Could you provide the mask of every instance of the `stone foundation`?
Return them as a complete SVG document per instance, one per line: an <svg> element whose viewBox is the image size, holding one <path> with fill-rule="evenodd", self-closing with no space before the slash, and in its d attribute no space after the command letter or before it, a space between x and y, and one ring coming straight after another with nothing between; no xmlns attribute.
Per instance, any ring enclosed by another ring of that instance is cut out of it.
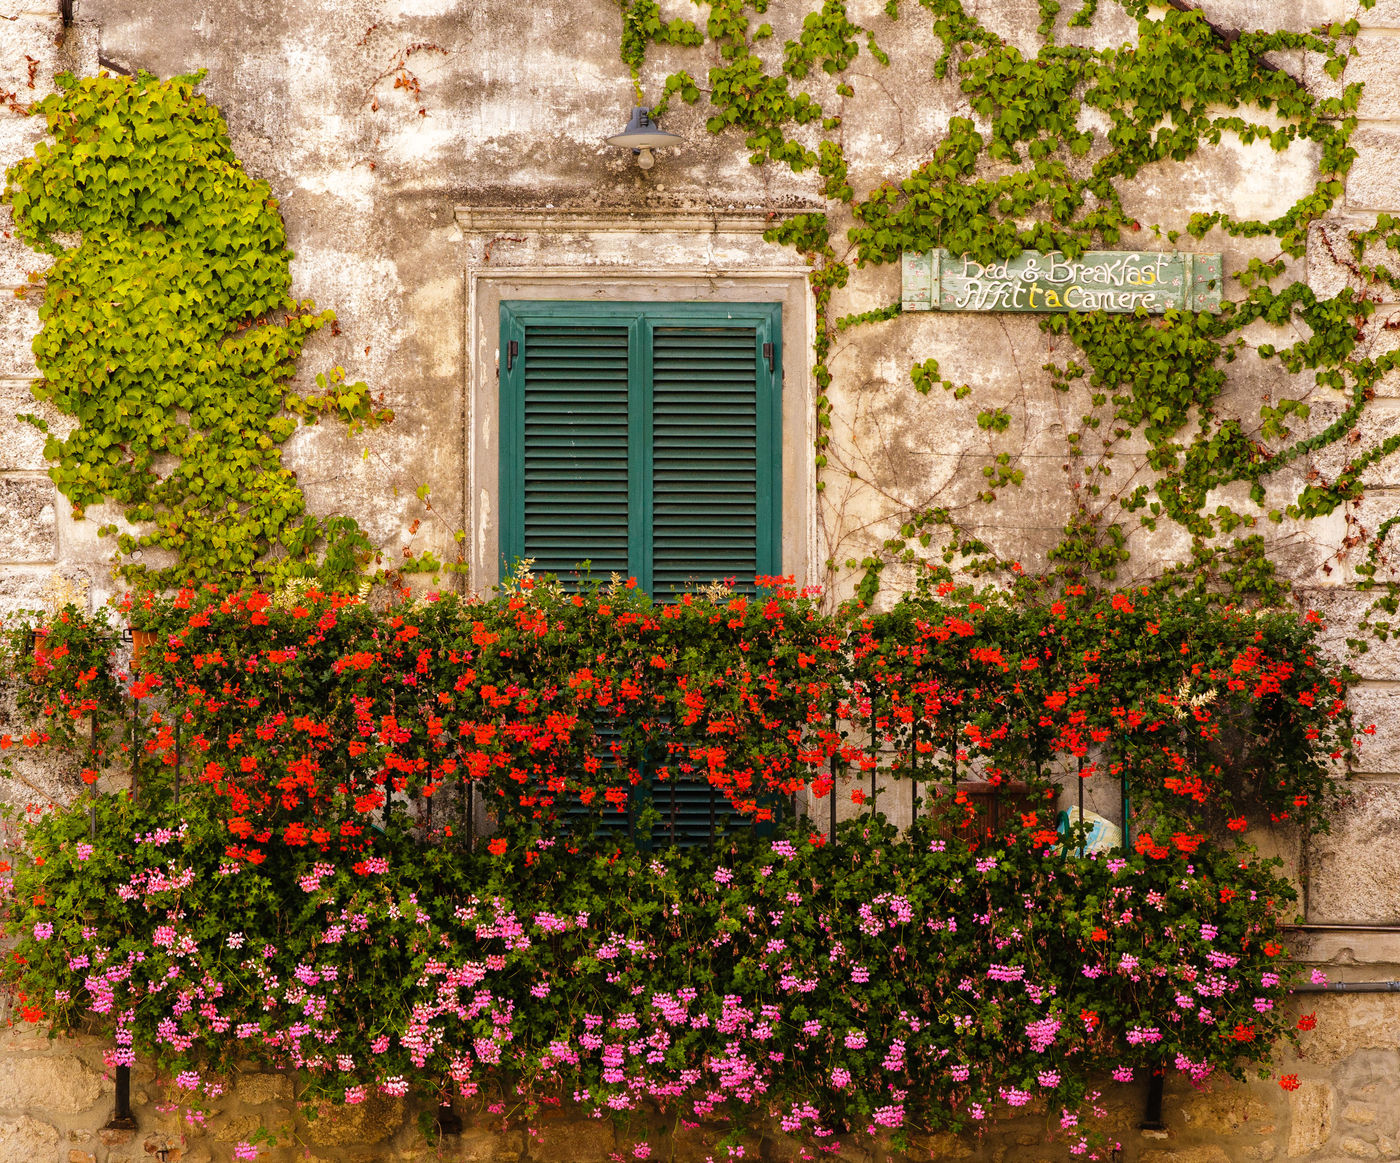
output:
<svg viewBox="0 0 1400 1163"><path fill-rule="evenodd" d="M139 1063L131 1075L136 1132L105 1129L113 1110L114 1082L101 1071L102 1044L92 1039L48 1039L30 1028L14 1027L0 1035L0 1163L222 1163L232 1158L234 1144L263 1131L276 1135L278 1146L261 1146L262 1163L392 1163L437 1160L471 1163L610 1163L633 1159L633 1144L648 1141L652 1160L705 1163L725 1128L674 1129L670 1121L648 1124L639 1118L624 1128L566 1111L543 1115L534 1128L505 1129L477 1103L458 1106L464 1130L431 1143L421 1128L436 1113L379 1096L355 1108L305 1109L296 1100L296 1076L252 1071L232 1077L204 1123L196 1127L163 1103L161 1086ZM1142 1131L1147 1085L1106 1083L1104 1130L1121 1141L1120 1163L1236 1163L1242 1161L1400 1159L1400 993L1300 996L1299 1012L1316 1012L1317 1028L1302 1035L1298 1053L1281 1055L1276 1073L1297 1073L1300 1086L1287 1093L1274 1081L1216 1082L1199 1091L1171 1079L1164 1094L1161 1131ZM1066 1163L1074 1157L1049 1133L1055 1121L1042 1113L991 1124L980 1138L947 1134L913 1135L907 1152L853 1134L837 1158L852 1163L965 1159L977 1163ZM771 1163L800 1158L800 1145L781 1136L753 1135L744 1155Z"/></svg>

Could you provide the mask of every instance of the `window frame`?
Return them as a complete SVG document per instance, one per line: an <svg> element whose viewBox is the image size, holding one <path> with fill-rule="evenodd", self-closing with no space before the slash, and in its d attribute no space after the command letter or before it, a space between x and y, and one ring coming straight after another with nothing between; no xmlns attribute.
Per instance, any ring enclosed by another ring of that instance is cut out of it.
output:
<svg viewBox="0 0 1400 1163"><path fill-rule="evenodd" d="M524 555L524 432L526 328L532 325L627 325L628 334L628 567L648 593L653 588L652 469L653 332L659 327L693 327L728 324L755 328L755 437L756 573L783 573L784 447L783 303L779 301L505 299L499 300L498 397L499 441L497 500L499 516L498 565L502 575ZM771 343L771 361L764 348Z"/></svg>

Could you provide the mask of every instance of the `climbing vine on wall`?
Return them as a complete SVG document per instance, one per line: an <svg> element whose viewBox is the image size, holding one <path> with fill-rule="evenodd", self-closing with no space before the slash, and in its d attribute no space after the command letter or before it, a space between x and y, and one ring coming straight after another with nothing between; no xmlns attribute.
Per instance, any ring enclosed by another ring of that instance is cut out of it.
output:
<svg viewBox="0 0 1400 1163"><path fill-rule="evenodd" d="M1078 349L1043 369L1079 418L1068 433L1069 519L1049 558L1054 572L1072 579L1111 581L1128 557L1130 533L1174 521L1189 538L1190 552L1167 576L1276 599L1282 588L1265 534L1270 526L1325 516L1360 498L1364 470L1400 448L1400 435L1354 451L1330 476L1306 465L1301 486L1284 470L1352 436L1378 379L1400 363L1396 352L1372 358L1366 344L1378 286L1397 284L1386 268L1360 261L1377 247L1400 248L1398 224L1383 215L1372 230L1354 232L1341 259L1367 289L1324 298L1289 276L1288 260L1304 254L1310 225L1336 205L1351 162L1360 84L1341 84L1357 21L1306 31L1243 32L1214 25L1185 1L1114 0L1137 25L1133 43L1092 49L1081 32L1104 20L1099 4L1041 3L1040 50L1028 57L953 0L889 1L886 17L930 21L941 50L930 63L934 79L957 85L967 116L953 116L933 152L903 179L857 192L849 177L841 115L854 90L845 75L864 47L882 67L891 63L872 32L853 21L842 0L824 0L778 54L764 49L766 0L715 0L705 27L719 60L709 69L710 131L741 130L754 163L815 172L829 212L803 215L774 228L769 237L808 255L819 316L815 345L820 489L841 476L875 487L860 466L833 460L830 354L834 337L847 327L891 321L899 305L833 320L832 297L857 265L897 263L902 252L942 247L987 263L1030 249L1074 255L1152 233L1166 245L1218 229L1231 237L1276 239L1278 254L1233 272L1221 314L1109 315L1100 312L1045 316L1041 328ZM1314 151L1317 181L1306 195L1269 222L1232 215L1228 207L1165 226L1137 222L1123 194L1160 162L1185 161L1229 138ZM871 596L886 563L922 561L981 569L1001 564L995 547L969 535L979 524L965 497L955 507L908 496L888 512L889 535L876 552L844 564L865 569L860 593ZM1258 345L1257 356L1297 376L1298 391L1260 399L1256 415L1226 407L1227 364L1246 355L1244 329L1259 321L1308 336L1285 346ZM970 500L988 502L1024 483L1025 472L1008 443L989 458ZM623 55L638 76L648 40L682 44L666 30L629 20ZM1284 52L1318 64L1335 92L1321 97L1269 55ZM912 367L912 387L971 394L929 358ZM1383 526L1348 538L1373 548L1360 573L1371 584L1386 569ZM978 422L995 447L1011 416L995 405L979 411ZM662 81L664 98L700 96L689 73L677 72ZM1339 401L1331 424L1310 423L1315 404L1330 395ZM1113 464L1131 438L1147 444L1128 472ZM833 570L844 531L828 529ZM833 101L830 82L798 87L823 72L835 78Z"/></svg>
<svg viewBox="0 0 1400 1163"><path fill-rule="evenodd" d="M250 178L236 158L220 113L194 92L202 74L160 80L143 72L134 77L58 78L58 89L30 111L45 118L51 139L8 171L5 193L22 239L55 260L41 283L43 327L33 347L42 374L32 393L75 423L66 436L50 431L45 448L52 477L79 517L91 506L115 501L128 524L104 523L99 532L115 538L125 576L143 575L154 584L213 577L320 573L329 580L347 580L369 561L373 547L350 517L314 517L280 451L299 423L333 415L355 429L389 420L363 383L346 383L340 368L316 377L318 392L301 396L288 386L308 336L334 322L334 314L293 298L285 229L267 183ZM28 422L48 432L45 419L27 415Z"/></svg>

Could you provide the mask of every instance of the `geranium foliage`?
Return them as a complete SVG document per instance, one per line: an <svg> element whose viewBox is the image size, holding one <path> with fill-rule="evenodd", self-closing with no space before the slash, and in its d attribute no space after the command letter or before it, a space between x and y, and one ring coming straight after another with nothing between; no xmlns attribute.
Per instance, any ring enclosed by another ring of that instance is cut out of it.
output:
<svg viewBox="0 0 1400 1163"><path fill-rule="evenodd" d="M447 598L377 610L348 597L190 591L129 602L128 617L157 636L125 683L125 735L65 737L135 768L135 787L28 813L9 898L13 980L26 1019L72 1030L95 1020L114 1035L113 1062L155 1059L196 1106L236 1060L296 1067L303 1098L357 1104L373 1091L479 1103L512 1120L560 1103L643 1125L653 1112L723 1131L771 1125L829 1150L849 1136L966 1127L1026 1105L1044 1106L1077 1151L1097 1150L1094 1115L1102 1086L1162 1067L1198 1079L1265 1063L1288 1026L1280 1007L1293 974L1279 938L1294 891L1232 831L1271 816L1320 829L1334 788L1328 772L1353 746L1343 675L1316 653L1313 623L1285 612L1246 613L1163 595L915 594L887 613L822 613L814 597L777 584L756 599L720 592L661 606L623 585L574 593L525 577L489 603ZM1074 835L1056 834L1057 781L1126 776L1132 788L1133 842L1125 851L1078 856ZM39 657L19 630L10 639L17 673L42 693L32 745L87 711L63 658ZM860 800L870 774L921 779L918 818L890 822L868 802L832 834L793 808L835 794ZM715 789L728 803L710 846L672 848L654 802L672 780ZM951 792L965 778L1025 781L1029 809L990 829Z"/></svg>

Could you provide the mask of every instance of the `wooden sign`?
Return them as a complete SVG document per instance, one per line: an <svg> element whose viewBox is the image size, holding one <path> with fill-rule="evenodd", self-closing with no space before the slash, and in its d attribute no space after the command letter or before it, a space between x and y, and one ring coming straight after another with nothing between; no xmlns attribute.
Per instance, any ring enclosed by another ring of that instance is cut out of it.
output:
<svg viewBox="0 0 1400 1163"><path fill-rule="evenodd" d="M1169 309L1193 311L1218 310L1221 303L1222 255L1173 252L1089 251L1072 260L1059 252L1044 254L1030 249L1008 260L984 264L940 250L919 253L905 252L902 258L902 310L984 311L1033 312L1103 311L1127 314L1139 309L1158 315Z"/></svg>

